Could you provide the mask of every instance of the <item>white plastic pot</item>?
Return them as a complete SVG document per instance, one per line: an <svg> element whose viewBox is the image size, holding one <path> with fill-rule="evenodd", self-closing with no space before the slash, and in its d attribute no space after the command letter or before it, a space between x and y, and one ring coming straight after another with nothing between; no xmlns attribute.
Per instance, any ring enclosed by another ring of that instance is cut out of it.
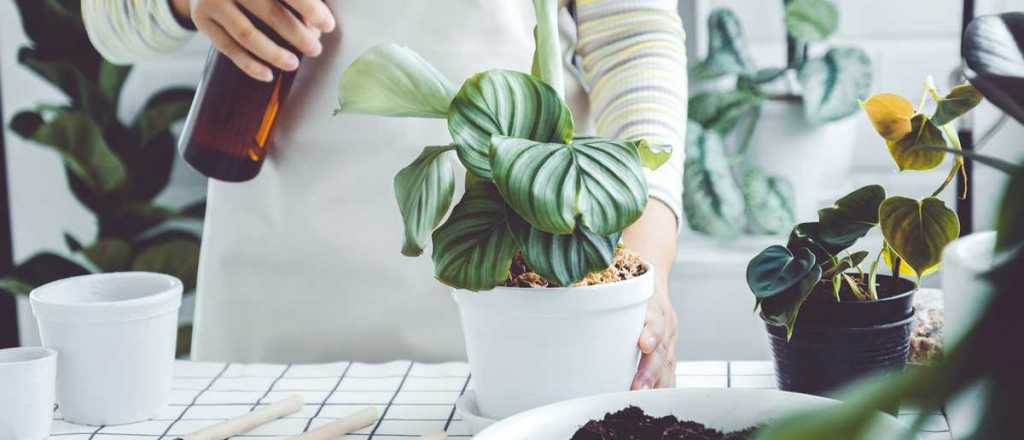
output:
<svg viewBox="0 0 1024 440"><path fill-rule="evenodd" d="M152 418L167 402L170 391L176 339L177 316L183 288L179 280L169 275L141 272L123 272L80 276L53 282L33 290L30 296L33 311L38 321L43 346L59 351L57 390L57 401L65 419L74 423L90 425L114 425L136 422Z"/></svg>
<svg viewBox="0 0 1024 440"><path fill-rule="evenodd" d="M643 326L647 301L654 293L654 270L635 278L610 284L570 288L517 288L499 287L490 291L476 292L456 289L452 296L459 307L478 408L483 417L500 419L525 410L562 400L603 393L628 390L635 374L639 356L637 342Z"/></svg>
<svg viewBox="0 0 1024 440"><path fill-rule="evenodd" d="M53 415L57 352L39 347L19 347L0 350L0 438L5 439L32 440L44 440L49 437Z"/></svg>
<svg viewBox="0 0 1024 440"><path fill-rule="evenodd" d="M795 213L798 221L811 221L816 219L816 213L824 199L829 203L846 189L854 152L854 144L856 136L856 117L850 117L837 121L816 125L809 123L804 116L802 104L793 102L765 101L761 108L761 115L746 152L751 164L758 167L768 175L785 177L792 184L795 196Z"/></svg>
<svg viewBox="0 0 1024 440"><path fill-rule="evenodd" d="M942 281L944 317L943 332L943 345L947 350L962 339L971 325L986 307L994 291L994 286L984 275L993 268L996 239L996 231L984 231L970 234L953 241L943 251L941 275ZM947 403L950 427L956 438L960 438L968 433L973 432L982 419L984 407L983 403L987 394L987 382L974 385Z"/></svg>

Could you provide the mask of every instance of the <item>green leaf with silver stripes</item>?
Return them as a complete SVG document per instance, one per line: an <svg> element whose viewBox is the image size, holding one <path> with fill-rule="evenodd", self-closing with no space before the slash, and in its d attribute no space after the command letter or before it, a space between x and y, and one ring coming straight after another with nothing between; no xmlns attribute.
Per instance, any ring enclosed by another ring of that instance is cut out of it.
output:
<svg viewBox="0 0 1024 440"><path fill-rule="evenodd" d="M600 235L609 235L623 230L640 217L648 199L648 190L641 166L640 158L633 142L596 138L578 138L567 144L548 143L497 135L492 138L491 166L495 183L511 208L533 226L543 231L558 234L572 234L576 229L578 216L581 224Z"/></svg>
<svg viewBox="0 0 1024 440"><path fill-rule="evenodd" d="M491 289L506 279L512 262L513 255L518 249L517 243L509 227L509 218L511 213L494 184L483 180L476 180L467 190L463 198L455 207L449 217L432 235L433 249L432 257L435 269L435 277L444 284L457 288L475 291Z"/></svg>
<svg viewBox="0 0 1024 440"><path fill-rule="evenodd" d="M621 233L614 233L606 236L598 235L580 224L572 234L564 235L547 233L532 226L517 216L513 216L510 225L522 251L523 257L529 268L549 281L553 281L562 286L569 286L583 279L587 274L608 268L612 263L617 245L621 237Z"/></svg>
<svg viewBox="0 0 1024 440"><path fill-rule="evenodd" d="M448 115L448 129L457 147L458 155L464 166L479 177L488 179L492 177L490 158L492 134L543 142L569 142L573 135L573 125L571 113L556 91L542 81L528 74L504 70L491 70L471 76L463 85L452 102Z"/></svg>
<svg viewBox="0 0 1024 440"><path fill-rule="evenodd" d="M405 236L401 254L408 256L418 256L422 253L431 232L442 220L450 207L454 191L454 171L449 156L454 147L450 146L427 146L411 164L401 170L394 178L394 190L403 220Z"/></svg>
<svg viewBox="0 0 1024 440"><path fill-rule="evenodd" d="M865 52L857 48L847 47L830 49L824 56L808 60L799 70L798 78L803 88L803 101L806 119L813 123L822 123L838 120L857 112L859 106L858 102L868 96L873 75L871 61Z"/></svg>

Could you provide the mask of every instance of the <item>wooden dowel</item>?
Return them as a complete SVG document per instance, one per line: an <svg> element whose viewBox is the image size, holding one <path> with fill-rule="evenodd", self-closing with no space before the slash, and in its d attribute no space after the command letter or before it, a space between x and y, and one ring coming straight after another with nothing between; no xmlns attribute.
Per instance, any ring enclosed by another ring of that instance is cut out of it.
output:
<svg viewBox="0 0 1024 440"><path fill-rule="evenodd" d="M303 398L299 395L292 395L285 399L255 410L251 412L176 439L174 440L223 440L236 435L242 434L276 419L298 412L303 407Z"/></svg>
<svg viewBox="0 0 1024 440"><path fill-rule="evenodd" d="M368 407L355 413L322 426L316 429L297 436L290 437L288 440L334 440L370 425L377 421L379 415L375 407Z"/></svg>

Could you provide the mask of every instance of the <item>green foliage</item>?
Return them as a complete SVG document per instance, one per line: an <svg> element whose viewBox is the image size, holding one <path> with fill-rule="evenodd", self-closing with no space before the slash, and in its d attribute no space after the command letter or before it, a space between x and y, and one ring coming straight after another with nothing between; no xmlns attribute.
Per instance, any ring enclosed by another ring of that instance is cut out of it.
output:
<svg viewBox="0 0 1024 440"><path fill-rule="evenodd" d="M734 188L742 189L739 211L747 211L746 221L730 215L735 211L731 204L720 208L690 207L687 216L691 228L702 233L723 237L734 236L742 232L757 234L783 234L795 217L793 192L783 176L768 176L748 162L743 155L759 120L761 107L766 101L799 102L809 124L820 124L848 117L857 110L859 100L867 96L872 79L872 65L866 54L857 48L831 48L823 56L806 59L807 45L829 38L838 26L838 10L832 2L825 0L793 0L784 2L787 34L798 55L783 67L757 67L750 55L742 26L735 14L727 8L715 8L708 17L708 56L690 68L691 84L714 78L716 84L689 98L688 120L696 123L705 130L714 131L722 141L736 142L736 148L721 147L725 161L689 161L686 174L701 177L684 180L690 184L684 189L684 196L699 200L729 200ZM733 87L722 86L724 75L735 76ZM699 150L716 149L702 145L687 145L688 149ZM688 137L688 142L706 142L703 136ZM715 169L704 169L702 162L719 167ZM709 157L715 157L718 153L708 151ZM727 164L724 170L718 165L723 162ZM706 178L718 179L709 183Z"/></svg>
<svg viewBox="0 0 1024 440"><path fill-rule="evenodd" d="M448 159L448 152L453 150L454 146L427 146L411 164L401 170L394 178L394 189L404 224L405 236L401 254L408 256L418 256L422 253L431 231L438 226L450 208L454 192L454 171L451 163Z"/></svg>
<svg viewBox="0 0 1024 440"><path fill-rule="evenodd" d="M944 202L934 197L930 197L919 200L896 196L886 199L879 208L880 227L889 249L893 251L919 275L935 267L940 263L942 250L950 242L959 237L960 227L956 213L945 206Z"/></svg>
<svg viewBox="0 0 1024 440"><path fill-rule="evenodd" d="M829 37L835 32L838 26L839 13L837 7L829 0L791 0L786 3L784 18L785 25L789 35L797 40L808 41L821 40Z"/></svg>
<svg viewBox="0 0 1024 440"><path fill-rule="evenodd" d="M338 87L340 112L402 117L427 117L444 118L455 93L454 86L436 69L411 49L392 44L373 47L347 67Z"/></svg>
<svg viewBox="0 0 1024 440"><path fill-rule="evenodd" d="M946 155L941 151L923 149L920 147L930 147L945 146L946 142L940 129L925 115L917 114L911 118L911 131L896 141L886 141L890 153L900 171L909 170L928 170L933 169L941 164Z"/></svg>
<svg viewBox="0 0 1024 440"><path fill-rule="evenodd" d="M716 132L704 130L696 123L690 120L687 130L687 140L684 171L683 209L689 225L696 231L713 236L724 237L733 237L743 228L745 211L743 194L731 175L728 160L723 150L721 138Z"/></svg>
<svg viewBox="0 0 1024 440"><path fill-rule="evenodd" d="M928 415L973 386L983 383L989 392L976 405L981 418L971 432L957 433L965 438L994 439L1019 430L1019 417L1015 409L1024 387L1019 373L1024 366L1021 356L1008 356L1005 346L992 342L1024 335L1024 321L1016 316L1024 305L1024 298L1019 293L1020 268L1024 266L1024 211L1020 194L1024 189L1024 167L1010 165L995 167L1012 175L999 212L996 266L988 276L994 287L994 293L956 346L947 349L947 355L932 366L909 370L901 374L872 378L853 388L842 397L846 404L819 411L797 414L773 423L758 435L760 440L815 440L825 438L840 440L867 440L877 410L902 404L920 409L921 415L911 427L915 432L921 429ZM1024 97L1020 73L1021 47L1018 43L1024 33L1024 13L1009 13L1000 15L978 17L968 26L964 47L964 58L974 72L969 76L971 83L988 99L1024 124ZM1001 164L989 156L974 155L980 164ZM964 155L955 145L946 152ZM924 208L927 199L913 202Z"/></svg>
<svg viewBox="0 0 1024 440"><path fill-rule="evenodd" d="M19 264L0 281L0 290L26 295L32 288L51 281L82 274L136 269L158 271L177 276L190 288L194 287L200 238L191 230L176 225L184 220L202 219L202 203L176 210L155 205L153 200L167 185L176 155L175 142L170 126L186 115L192 99L193 90L176 88L161 90L149 98L129 124L117 119L118 102L131 67L113 65L103 60L90 44L80 17L80 5L78 0L17 0L23 27L31 43L18 52L19 62L66 95L67 101L61 105L39 104L36 109L19 112L10 121L11 131L23 138L59 154L63 160L72 194L96 216L98 234L94 240L85 244L65 233L68 254L42 252Z"/></svg>
<svg viewBox="0 0 1024 440"><path fill-rule="evenodd" d="M932 122L938 126L942 126L963 115L979 104L983 98L980 92L973 86L969 84L962 84L954 87L944 96L936 101L936 108L931 118Z"/></svg>
<svg viewBox="0 0 1024 440"><path fill-rule="evenodd" d="M816 268L816 258L812 252L806 248L798 249L795 254L786 247L778 245L774 245L765 249L751 260L746 272L747 282L755 297L762 300L781 294L796 285Z"/></svg>
<svg viewBox="0 0 1024 440"><path fill-rule="evenodd" d="M531 74L505 70L488 70L468 77L444 109L432 104L430 112L409 112L410 105L400 99L375 100L373 114L395 116L426 116L447 115L448 130L453 140L451 147L430 147L395 177L396 196L405 224L404 255L420 255L430 230L436 278L449 286L476 291L491 289L507 279L514 254L520 253L531 269L554 284L568 287L592 272L608 268L623 230L640 217L647 203L648 191L642 168L655 169L669 159L672 146L652 145L644 140L619 140L587 137L575 138L572 114L562 98L561 53L554 15L557 2L552 0L534 0L537 18L535 55ZM376 85L376 76L398 71L436 72L426 61L404 48L401 59L415 59L414 67L404 68L399 57L380 55L399 50L393 45L371 49L353 62L365 68L345 71L340 80L342 113L359 113L358 107L345 107L347 84L372 84L378 88L393 87L385 82ZM466 193L439 227L451 201L454 176L440 156L453 147L466 170ZM401 96L435 96L419 87L438 89L434 81L414 80L399 85L411 89ZM440 75L418 73L405 76L436 77Z"/></svg>

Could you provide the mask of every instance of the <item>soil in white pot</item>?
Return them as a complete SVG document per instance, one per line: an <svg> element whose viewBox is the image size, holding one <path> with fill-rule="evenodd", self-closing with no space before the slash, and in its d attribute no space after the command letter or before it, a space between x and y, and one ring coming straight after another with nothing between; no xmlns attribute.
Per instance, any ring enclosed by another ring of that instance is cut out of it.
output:
<svg viewBox="0 0 1024 440"><path fill-rule="evenodd" d="M616 251L612 264L602 271L589 274L583 279L575 283L570 287L577 287L612 283L637 277L648 272L640 257L620 245ZM561 287L556 282L550 281L531 270L524 260L521 254L517 252L513 259L509 275L502 286L507 287L541 288L548 287Z"/></svg>
<svg viewBox="0 0 1024 440"><path fill-rule="evenodd" d="M613 413L607 413L603 419L589 421L574 434L571 440L617 440L646 439L671 440L746 440L754 438L754 428L729 433L725 433L708 427L698 422L690 421L680 421L675 416L653 417L645 414L643 410L633 405Z"/></svg>

